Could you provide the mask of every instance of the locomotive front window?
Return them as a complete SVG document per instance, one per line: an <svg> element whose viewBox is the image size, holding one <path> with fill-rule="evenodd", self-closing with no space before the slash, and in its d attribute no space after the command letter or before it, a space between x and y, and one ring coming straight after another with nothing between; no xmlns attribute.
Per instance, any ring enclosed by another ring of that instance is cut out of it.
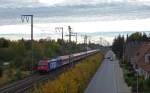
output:
<svg viewBox="0 0 150 93"><path fill-rule="evenodd" d="M40 61L38 65L42 66L40 65L45 66L48 64L48 63L44 61Z"/></svg>

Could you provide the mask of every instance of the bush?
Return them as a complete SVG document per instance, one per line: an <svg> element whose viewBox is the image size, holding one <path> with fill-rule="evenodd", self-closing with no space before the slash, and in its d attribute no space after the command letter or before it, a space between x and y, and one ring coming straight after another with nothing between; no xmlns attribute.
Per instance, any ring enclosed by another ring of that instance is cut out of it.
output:
<svg viewBox="0 0 150 93"><path fill-rule="evenodd" d="M125 81L127 84L127 85L132 87L132 92L136 92L137 90L137 77L135 75L135 70L134 72L132 65L130 63L126 63L122 65L124 73L124 77ZM144 90L144 82L143 84L144 78L141 76L139 76L138 79L138 90L139 92L143 92ZM150 93L149 91L148 93Z"/></svg>
<svg viewBox="0 0 150 93"><path fill-rule="evenodd" d="M144 89L145 93L150 93L150 78L146 80L145 79L143 86L144 84Z"/></svg>
<svg viewBox="0 0 150 93"><path fill-rule="evenodd" d="M15 75L15 79L18 80L22 79L22 74L20 69L17 69Z"/></svg>

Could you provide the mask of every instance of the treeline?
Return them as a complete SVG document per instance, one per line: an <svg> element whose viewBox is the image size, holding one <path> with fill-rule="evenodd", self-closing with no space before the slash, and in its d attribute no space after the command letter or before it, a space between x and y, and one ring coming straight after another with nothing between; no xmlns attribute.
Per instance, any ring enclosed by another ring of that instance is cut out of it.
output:
<svg viewBox="0 0 150 93"><path fill-rule="evenodd" d="M37 63L40 59L47 58L53 58L57 56L68 54L69 54L69 52L75 53L78 52L85 51L85 44L77 44L74 42L69 43L68 41L63 41L59 39L57 41L53 40L41 39L37 41L33 41L33 51L32 49L32 45L30 40L25 40L23 39L15 41L11 41L3 38L0 38L0 65L2 66L4 62L5 62L9 63L11 68L19 68L23 70L30 70L31 68L31 64L32 58L31 60L32 50L33 52L33 58L34 64L38 64ZM89 48L96 48L99 46L95 44L91 44L88 46L92 46Z"/></svg>
<svg viewBox="0 0 150 93"><path fill-rule="evenodd" d="M0 51L1 55L0 53L0 58L1 66L4 62L8 62L12 68L19 68L24 70L28 70L30 69L32 58L31 60L32 50L31 41L27 40L27 41L23 39L22 40L14 41L7 40L2 38L3 39L0 39L1 46ZM34 41L33 46L33 55L34 63L35 63L39 60L44 57L51 57L56 55L57 51L60 51L58 50L59 48L61 46L54 41L49 41L41 40L39 41Z"/></svg>
<svg viewBox="0 0 150 93"><path fill-rule="evenodd" d="M120 35L114 39L112 46L112 50L114 51L117 56L117 57L121 59L123 57L123 53L125 48L125 44L132 42L150 42L150 35L148 35L145 33L135 32L137 33L134 33L130 35L124 36L123 34L122 36Z"/></svg>

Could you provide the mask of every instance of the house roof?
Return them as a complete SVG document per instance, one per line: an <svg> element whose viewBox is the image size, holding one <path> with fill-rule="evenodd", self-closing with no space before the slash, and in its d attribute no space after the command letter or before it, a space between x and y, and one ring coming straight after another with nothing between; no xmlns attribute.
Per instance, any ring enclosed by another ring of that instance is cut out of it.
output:
<svg viewBox="0 0 150 93"><path fill-rule="evenodd" d="M150 63L146 63L145 60L145 54L150 54L150 42L146 43L145 43L141 45L139 49L135 52L135 63L141 68L146 71L150 72Z"/></svg>

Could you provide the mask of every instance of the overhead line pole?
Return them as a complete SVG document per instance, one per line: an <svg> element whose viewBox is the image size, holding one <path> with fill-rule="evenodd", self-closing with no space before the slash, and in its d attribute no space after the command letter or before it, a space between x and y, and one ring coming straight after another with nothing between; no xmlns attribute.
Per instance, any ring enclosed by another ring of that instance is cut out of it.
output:
<svg viewBox="0 0 150 93"><path fill-rule="evenodd" d="M89 36L85 35L80 35L83 36L84 41L84 45L85 51L87 51L88 43L87 45L88 40L87 40Z"/></svg>
<svg viewBox="0 0 150 93"><path fill-rule="evenodd" d="M64 31L63 27L57 27L56 26L55 31L58 32L56 31L61 32L62 37L61 41L62 49L63 50L62 53L63 55L65 53L64 50L65 49L63 45L64 43L64 33L63 29Z"/></svg>
<svg viewBox="0 0 150 93"><path fill-rule="evenodd" d="M55 30L56 32L57 30L60 31L61 29L62 37L62 42L64 39L63 35L64 37L63 33L64 35L63 28L64 27L56 27Z"/></svg>
<svg viewBox="0 0 150 93"><path fill-rule="evenodd" d="M77 35L79 34L75 33L74 33L76 37L76 45L78 41L77 38L78 36Z"/></svg>
<svg viewBox="0 0 150 93"><path fill-rule="evenodd" d="M87 55L87 46L88 48L87 40L88 36L86 34L84 37L84 41L86 52L86 57Z"/></svg>
<svg viewBox="0 0 150 93"><path fill-rule="evenodd" d="M71 38L72 34L71 36L72 32L71 33L72 28L69 26L68 25L69 37L69 46L70 44L69 48L70 46L69 53L70 51L69 58L69 63L71 63L71 57L72 53L71 48Z"/></svg>
<svg viewBox="0 0 150 93"><path fill-rule="evenodd" d="M69 52L69 63L72 63L73 66L73 63L71 61L71 57L72 53L71 48L71 37L74 36L72 32L72 30L71 26L68 26L69 35L65 35L68 36L69 36L69 49L70 47Z"/></svg>
<svg viewBox="0 0 150 93"><path fill-rule="evenodd" d="M33 72L32 68L33 70L33 55L34 57L33 50L33 15L21 15L22 24L25 20L28 24L29 20L30 17L31 25L31 42L32 54L31 53L32 61L31 66L32 74Z"/></svg>

